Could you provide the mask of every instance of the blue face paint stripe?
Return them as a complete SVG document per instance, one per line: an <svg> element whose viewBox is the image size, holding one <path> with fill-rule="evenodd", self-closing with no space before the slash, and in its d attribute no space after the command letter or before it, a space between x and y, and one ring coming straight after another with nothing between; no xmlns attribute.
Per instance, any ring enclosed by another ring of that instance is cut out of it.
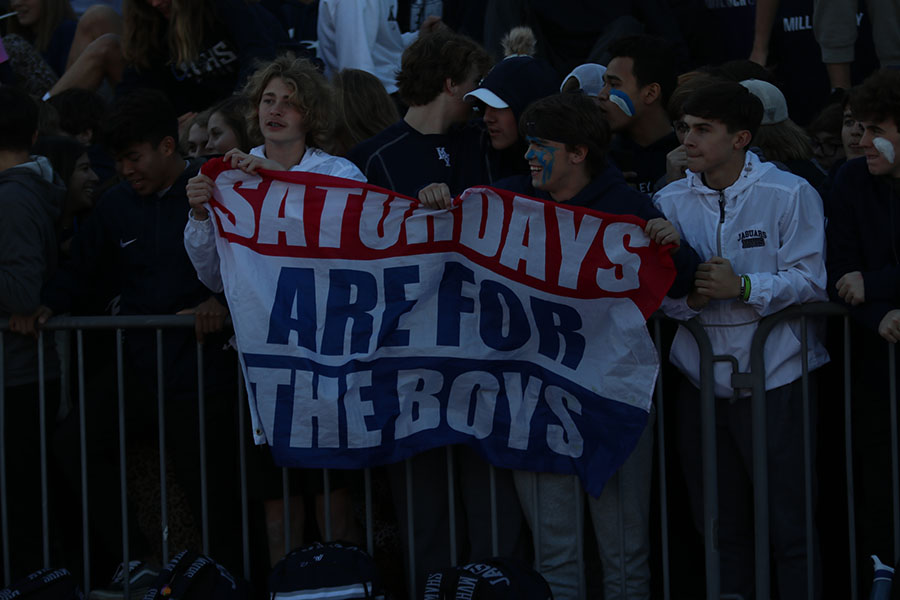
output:
<svg viewBox="0 0 900 600"><path fill-rule="evenodd" d="M630 117L634 115L635 111L634 105L629 96L625 93L616 89L611 89L609 93L609 101L616 105L621 109L625 115Z"/></svg>
<svg viewBox="0 0 900 600"><path fill-rule="evenodd" d="M528 136L527 140L530 144L525 156L526 160L534 160L542 167L541 178L541 185L546 184L552 174L555 158L555 153L557 148L544 145L540 139L532 136Z"/></svg>

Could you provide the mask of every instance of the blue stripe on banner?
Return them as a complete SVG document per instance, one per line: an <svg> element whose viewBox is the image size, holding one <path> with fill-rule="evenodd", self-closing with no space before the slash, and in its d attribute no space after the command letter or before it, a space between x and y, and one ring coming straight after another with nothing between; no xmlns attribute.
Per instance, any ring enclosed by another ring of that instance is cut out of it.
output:
<svg viewBox="0 0 900 600"><path fill-rule="evenodd" d="M275 403L256 404L277 465L291 467L352 469L397 462L430 448L463 443L474 447L488 462L506 468L578 474L590 495L599 496L604 484L631 453L647 421L647 411L619 401L607 399L533 363L519 361L452 359L422 356L355 361L339 366L322 365L304 358L243 353L248 382L254 397L277 398Z"/></svg>

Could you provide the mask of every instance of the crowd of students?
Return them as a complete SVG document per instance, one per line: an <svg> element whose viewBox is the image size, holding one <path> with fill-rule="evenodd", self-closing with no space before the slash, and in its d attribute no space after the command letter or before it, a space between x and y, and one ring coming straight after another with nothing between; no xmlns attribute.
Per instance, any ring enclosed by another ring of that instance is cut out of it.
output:
<svg viewBox="0 0 900 600"><path fill-rule="evenodd" d="M480 43L420 11L415 33L401 33L395 2L374 2L371 14L322 0L319 9L320 57L297 37L304 24L287 19L289 2L123 0L121 10L93 6L77 22L68 0L14 0L0 61L0 312L14 332L4 336L4 382L8 489L12 577L22 576L41 564L39 502L41 450L33 430L9 423L39 423L37 332L54 314L195 314L197 339L205 341L204 379L207 398L236 397L236 357L222 330L229 306L223 289L245 285L250 276L220 263L208 206L214 182L199 170L208 156L221 155L235 169L309 172L366 181L443 210L467 187L486 184L543 200L642 218L651 241L670 246L677 275L661 308L670 317L703 323L716 355L734 356L740 373L750 371L750 341L761 319L794 304L830 300L847 306L854 326L854 422L858 438L860 550L894 563L889 527L891 500L886 344L900 340L900 131L900 70L878 69L856 88L831 95L806 130L789 118L787 101L770 71L753 62L738 60L687 69L676 40L633 34L590 44L585 56L604 56L605 65L585 62L566 75L542 58L562 50L537 47L528 30L512 30L503 41L507 56L496 61ZM805 528L803 427L816 431L817 416L804 423L802 362L815 374L829 362L821 323L810 324L804 357L800 319L778 324L766 344L766 394L770 525L774 584L780 598L824 597L820 535ZM496 485L499 554L531 558L559 600L579 597L575 510L579 509L569 476L498 469L492 477L483 458L466 446L455 449L462 524L459 552L475 560L492 555L491 514L484 491ZM651 420L637 447L599 498L587 498L602 567L604 598L651 598L650 509L654 435ZM731 364L715 364L722 592L754 597L750 391L733 387ZM407 511L413 511L417 587L448 562L448 477L445 450L436 449L384 469L401 541L409 539ZM163 338L165 408L175 479L189 513L200 514L194 333L170 331ZM118 515L117 413L111 340L102 338L88 357L90 515ZM235 573L240 566L239 495L233 476L237 462L235 405L207 402L207 446L217 454L206 474L217 508L210 513L210 548ZM695 526L703 531L698 347L685 330L677 331L668 360L679 372L676 442ZM123 346L129 396L126 427L154 439L157 363L154 334L129 331ZM251 497L259 508L254 570L274 564L284 543L281 475L263 451L251 454ZM55 420L60 363L52 343L43 343L51 466L62 490L81 486L77 419ZM335 537L360 542L351 475L332 476L331 511ZM299 496L318 495L315 520L324 531L322 485L308 478L290 489L295 538L311 537ZM91 541L96 569L110 568L121 553L121 525L110 520ZM151 561L157 551L133 515L132 556ZM406 506L406 471L411 471L417 503Z"/></svg>

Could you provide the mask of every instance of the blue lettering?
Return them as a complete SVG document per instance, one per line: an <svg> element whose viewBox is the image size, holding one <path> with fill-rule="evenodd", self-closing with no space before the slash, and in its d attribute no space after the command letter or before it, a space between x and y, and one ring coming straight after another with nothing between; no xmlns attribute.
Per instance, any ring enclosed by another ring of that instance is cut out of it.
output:
<svg viewBox="0 0 900 600"><path fill-rule="evenodd" d="M480 334L485 344L493 349L503 351L516 350L527 343L531 334L531 329L522 303L513 291L507 287L495 281L486 280L482 282L479 298L481 306L481 316L479 324Z"/></svg>
<svg viewBox="0 0 900 600"><path fill-rule="evenodd" d="M329 273L329 288L321 349L321 353L327 355L343 355L348 323L350 323L350 353L366 353L369 349L369 341L373 331L374 317L368 312L374 309L378 301L377 282L374 276L369 272L345 269L331 269Z"/></svg>
<svg viewBox="0 0 900 600"><path fill-rule="evenodd" d="M400 317L411 310L418 300L407 300L406 285L419 282L419 267L415 265L409 266L386 268L384 274L385 305L378 340L378 347L394 346L409 346L409 330L399 328Z"/></svg>
<svg viewBox="0 0 900 600"><path fill-rule="evenodd" d="M582 320L578 311L571 307L564 305L532 297L531 302L531 307L540 337L538 352L554 361L559 360L561 338L565 347L561 361L563 365L575 370L582 360L586 345L584 337L578 332L582 327Z"/></svg>
<svg viewBox="0 0 900 600"><path fill-rule="evenodd" d="M461 313L467 313L474 314L474 299L469 296L464 296L462 292L464 282L474 284L474 272L470 269L457 262L446 262L438 294L437 339L437 346L460 346L460 329Z"/></svg>
<svg viewBox="0 0 900 600"><path fill-rule="evenodd" d="M316 313L314 269L283 267L279 275L272 309L270 316L267 343L288 345L291 331L297 332L297 345L315 351Z"/></svg>

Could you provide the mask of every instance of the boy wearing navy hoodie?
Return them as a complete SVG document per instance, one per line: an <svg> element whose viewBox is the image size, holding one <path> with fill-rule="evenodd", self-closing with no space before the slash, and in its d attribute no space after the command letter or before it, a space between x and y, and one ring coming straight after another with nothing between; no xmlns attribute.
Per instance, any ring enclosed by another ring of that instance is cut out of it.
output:
<svg viewBox="0 0 900 600"><path fill-rule="evenodd" d="M688 295L699 258L647 196L636 191L627 184L621 172L607 160L611 132L593 100L582 94L557 94L537 101L524 111L520 121L521 134L529 142L525 157L530 167L530 174L506 179L496 183L497 187L540 199L586 207L607 213L634 215L647 221L645 233L659 245L674 244L673 257L678 274L669 292L673 298ZM653 438L651 418L634 451L606 486L600 498L589 498L589 505L603 565L605 598L650 598L649 543L649 507ZM540 547L535 550L541 561L535 568L547 579L557 600L578 597L578 562L574 513L577 505L572 490L571 475L515 471L515 480L521 503L532 531L540 527ZM539 511L533 512L535 487L539 487Z"/></svg>
<svg viewBox="0 0 900 600"><path fill-rule="evenodd" d="M885 474L891 472L891 438L887 354L887 345L900 339L900 172L900 70L881 70L871 76L851 94L849 105L854 117L864 126L864 134L859 143L866 156L848 161L836 174L830 200L830 217L827 229L829 290L832 300L847 305L854 327L854 388L853 417L855 446L858 454L861 496L858 507L862 538L860 543L861 555L877 554L885 562L894 562L892 534L884 522L890 522L893 504L890 478Z"/></svg>

